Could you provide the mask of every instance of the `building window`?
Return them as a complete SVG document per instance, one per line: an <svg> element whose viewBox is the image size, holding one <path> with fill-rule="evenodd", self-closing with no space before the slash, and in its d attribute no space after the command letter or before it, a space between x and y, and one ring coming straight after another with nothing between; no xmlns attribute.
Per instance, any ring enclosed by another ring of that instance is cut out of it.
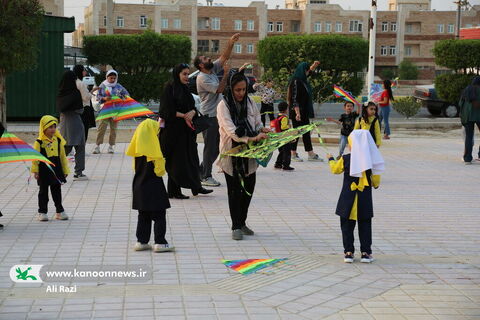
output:
<svg viewBox="0 0 480 320"><path fill-rule="evenodd" d="M273 32L274 30L274 23L272 22L268 22L268 32Z"/></svg>
<svg viewBox="0 0 480 320"><path fill-rule="evenodd" d="M300 21L291 21L291 32L300 32Z"/></svg>
<svg viewBox="0 0 480 320"><path fill-rule="evenodd" d="M164 18L162 18L161 21L161 28L163 29L167 29L168 27L168 19Z"/></svg>
<svg viewBox="0 0 480 320"><path fill-rule="evenodd" d="M362 32L363 27L363 23L361 21L355 20L351 20L350 22L350 26L349 31L352 32Z"/></svg>
<svg viewBox="0 0 480 320"><path fill-rule="evenodd" d="M242 51L242 45L237 43L234 45L234 52L237 53L241 53Z"/></svg>
<svg viewBox="0 0 480 320"><path fill-rule="evenodd" d="M173 25L174 29L181 29L181 19L174 19Z"/></svg>
<svg viewBox="0 0 480 320"><path fill-rule="evenodd" d="M276 25L276 31L279 32L283 32L283 22L277 22Z"/></svg>
<svg viewBox="0 0 480 320"><path fill-rule="evenodd" d="M326 4L326 0L311 0L310 3L313 4Z"/></svg>
<svg viewBox="0 0 480 320"><path fill-rule="evenodd" d="M253 31L254 29L254 20L248 20L247 23L247 30L249 31Z"/></svg>
<svg viewBox="0 0 480 320"><path fill-rule="evenodd" d="M234 30L239 31L243 30L242 29L242 20L235 20L234 23Z"/></svg>
<svg viewBox="0 0 480 320"><path fill-rule="evenodd" d="M51 12L45 12L45 15L53 15L53 13Z"/></svg>
<svg viewBox="0 0 480 320"><path fill-rule="evenodd" d="M396 46L390 46L389 49L389 55L395 56L396 54Z"/></svg>
<svg viewBox="0 0 480 320"><path fill-rule="evenodd" d="M120 16L117 16L116 22L116 26L119 27L124 27L124 18Z"/></svg>
<svg viewBox="0 0 480 320"><path fill-rule="evenodd" d="M387 22L382 22L382 32L388 32L389 28L387 27L389 27L389 23Z"/></svg>
<svg viewBox="0 0 480 320"><path fill-rule="evenodd" d="M381 46L381 50L380 53L382 56L386 56L387 54L387 47L385 46Z"/></svg>
<svg viewBox="0 0 480 320"><path fill-rule="evenodd" d="M322 23L320 22L316 22L314 25L314 32L321 32L322 30Z"/></svg>
<svg viewBox="0 0 480 320"><path fill-rule="evenodd" d="M407 22L406 27L406 33L411 33L409 34L413 33L413 26L412 24L408 24Z"/></svg>
<svg viewBox="0 0 480 320"><path fill-rule="evenodd" d="M390 24L390 28L391 32L396 32L397 30L397 26L396 22L391 22Z"/></svg>
<svg viewBox="0 0 480 320"><path fill-rule="evenodd" d="M437 32L440 33L444 33L444 24L438 24L437 27Z"/></svg>
<svg viewBox="0 0 480 320"><path fill-rule="evenodd" d="M412 47L410 46L405 46L405 56L412 56Z"/></svg>
<svg viewBox="0 0 480 320"><path fill-rule="evenodd" d="M209 40L198 40L197 43L197 50L199 53L208 52L209 50Z"/></svg>
<svg viewBox="0 0 480 320"><path fill-rule="evenodd" d="M212 28L210 29L215 30L220 30L220 18L216 17L214 18L212 18L212 24L211 22Z"/></svg>
<svg viewBox="0 0 480 320"><path fill-rule="evenodd" d="M141 28L143 28L147 27L147 17L145 15L141 15L143 16L140 16L140 23L139 23Z"/></svg>
<svg viewBox="0 0 480 320"><path fill-rule="evenodd" d="M252 54L254 53L254 45L252 44L248 44L247 47L247 53Z"/></svg>
<svg viewBox="0 0 480 320"><path fill-rule="evenodd" d="M220 44L219 40L211 40L212 44L212 47L211 52L216 53L220 52L219 51L219 42Z"/></svg>
<svg viewBox="0 0 480 320"><path fill-rule="evenodd" d="M453 33L455 32L455 28L454 24L449 24L448 27L448 33Z"/></svg>
<svg viewBox="0 0 480 320"><path fill-rule="evenodd" d="M326 22L325 27L325 32L331 32L332 26L330 22Z"/></svg>
<svg viewBox="0 0 480 320"><path fill-rule="evenodd" d="M336 24L335 31L339 33L343 31L343 24L340 22L336 22Z"/></svg>
<svg viewBox="0 0 480 320"><path fill-rule="evenodd" d="M474 26L471 24L467 24L466 23L465 28L471 28Z"/></svg>
<svg viewBox="0 0 480 320"><path fill-rule="evenodd" d="M105 15L103 18L103 25L106 26L107 26L107 18Z"/></svg>

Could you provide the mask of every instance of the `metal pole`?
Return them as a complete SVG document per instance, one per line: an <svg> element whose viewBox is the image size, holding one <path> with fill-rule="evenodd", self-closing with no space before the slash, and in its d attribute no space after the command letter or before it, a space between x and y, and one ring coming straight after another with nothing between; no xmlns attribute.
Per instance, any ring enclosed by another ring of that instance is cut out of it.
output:
<svg viewBox="0 0 480 320"><path fill-rule="evenodd" d="M367 77L368 91L368 99L370 100L371 96L370 91L371 91L371 87L374 82L375 57L376 37L376 25L377 7L376 0L372 0L371 7L371 12L369 24L370 31L369 46L369 56L368 73Z"/></svg>
<svg viewBox="0 0 480 320"><path fill-rule="evenodd" d="M459 39L460 37L461 19L461 2L460 0L454 3L458 4L457 5L457 9L456 24L456 39Z"/></svg>

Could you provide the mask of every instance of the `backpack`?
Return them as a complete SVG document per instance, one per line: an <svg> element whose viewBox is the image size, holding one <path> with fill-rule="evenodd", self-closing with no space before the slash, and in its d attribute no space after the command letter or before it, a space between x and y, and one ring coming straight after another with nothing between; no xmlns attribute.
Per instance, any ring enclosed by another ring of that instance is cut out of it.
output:
<svg viewBox="0 0 480 320"><path fill-rule="evenodd" d="M283 118L286 118L285 114L280 116L270 122L270 127L277 133L282 132L281 126L281 122Z"/></svg>

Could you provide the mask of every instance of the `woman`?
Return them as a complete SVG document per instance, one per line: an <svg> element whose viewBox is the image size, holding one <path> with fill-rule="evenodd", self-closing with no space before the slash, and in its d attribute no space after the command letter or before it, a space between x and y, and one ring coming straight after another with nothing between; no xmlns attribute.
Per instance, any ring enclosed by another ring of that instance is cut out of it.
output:
<svg viewBox="0 0 480 320"><path fill-rule="evenodd" d="M109 70L106 74L106 79L99 87L97 96L97 100L102 104L110 100L112 96L117 96L122 98L130 95L124 87L118 83L118 73L114 70ZM108 125L110 125L110 129L109 144L108 153L114 154L114 148L116 140L116 136L117 124L112 118L107 118L109 119L101 120L97 130L96 146L94 149L93 154L100 154L100 145L103 144L103 139Z"/></svg>
<svg viewBox="0 0 480 320"><path fill-rule="evenodd" d="M290 116L293 128L296 128L310 123L309 119L314 117L312 94L312 88L307 78L307 76L317 68L320 62L316 61L310 66L310 68L306 62L299 63L290 81L288 91L288 95L287 99L290 106ZM302 136L305 150L308 154L308 161L324 161L318 155L314 153L311 140L310 131ZM303 161L298 155L297 150L298 138L292 146L292 160L299 162Z"/></svg>
<svg viewBox="0 0 480 320"><path fill-rule="evenodd" d="M271 131L262 126L261 118L258 109L252 100L247 96L247 79L241 72L232 75L229 81L229 89L223 100L218 104L217 111L217 117L219 125L220 137L220 155L240 144L245 144L251 141L258 141L267 138L265 133ZM254 190L256 179L256 170L258 166L257 162L253 159L234 157L224 157L220 156L216 163L224 173L227 186L229 206L232 223L232 239L237 240L242 240L244 235L252 235L255 233L251 229L246 226L246 222L249 206Z"/></svg>
<svg viewBox="0 0 480 320"><path fill-rule="evenodd" d="M383 120L385 120L385 124L384 135L383 139L387 140L391 138L390 137L389 117L391 109L391 101L394 101L394 99L391 87L391 80L384 80L383 84L384 90L381 95L379 103L380 109L379 116L380 126Z"/></svg>
<svg viewBox="0 0 480 320"><path fill-rule="evenodd" d="M74 176L73 180L88 180L88 178L83 172L85 168L85 131L81 116L83 112L83 104L81 94L77 87L76 80L76 76L74 72L69 70L65 72L60 83L57 98L57 107L60 112L60 116L59 131L66 141L65 151L67 155L75 148L75 163Z"/></svg>
<svg viewBox="0 0 480 320"><path fill-rule="evenodd" d="M473 159L472 155L474 143L474 130L475 124L480 131L480 76L478 76L473 79L472 83L463 90L459 103L460 109L460 116L461 122L464 128L465 137L463 159L465 164L471 164ZM480 146L479 148L477 160L480 160Z"/></svg>
<svg viewBox="0 0 480 320"><path fill-rule="evenodd" d="M167 190L170 198L185 199L190 198L181 192L181 188L189 188L194 196L201 194L208 194L214 191L202 188L199 172L199 162L195 131L192 123L193 119L197 114L194 100L188 88L189 65L185 64L179 64L173 70L173 80L167 83L164 89L164 93L161 100L159 114L165 123L164 127L160 132L160 138L161 148L166 159L166 170L168 174Z"/></svg>
<svg viewBox="0 0 480 320"><path fill-rule="evenodd" d="M95 121L94 109L91 105L91 100L92 96L91 92L98 90L98 88L94 88L90 93L85 84L82 80L87 74L86 70L85 70L84 66L80 65L74 65L73 71L77 78L76 82L77 88L81 94L84 108L81 116L85 131L85 140L88 141L88 134L89 128L92 128L96 126Z"/></svg>

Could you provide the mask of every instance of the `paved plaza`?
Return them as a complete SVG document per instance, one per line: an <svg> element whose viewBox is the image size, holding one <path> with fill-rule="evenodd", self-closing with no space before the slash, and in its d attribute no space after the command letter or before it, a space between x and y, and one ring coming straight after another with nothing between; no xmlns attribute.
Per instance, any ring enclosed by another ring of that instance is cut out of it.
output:
<svg viewBox="0 0 480 320"><path fill-rule="evenodd" d="M137 212L131 209L132 159L124 155L126 143L118 144L116 154L87 155L85 172L91 180L70 182L63 186L64 205L71 220L40 222L36 220L37 188L33 180L27 185L28 174L23 164L0 165L0 208L4 216L0 220L5 226L0 235L0 319L168 319L259 319L419 319L480 319L480 257L477 250L480 245L480 161L468 166L461 162L462 144L461 131L452 134L413 135L407 134L395 135L381 147L387 169L379 189L374 191L373 252L376 262L362 265L358 260L353 264L344 264L339 219L334 213L343 177L331 174L327 163L293 163L296 172L281 172L273 170L273 162L258 171L256 187L247 222L257 234L240 241L232 241L225 183L223 175L215 174L223 184L210 195L194 197L188 200L172 200L168 215L167 239L178 249L175 253L134 252L132 248L135 242ZM9 276L10 268L16 264L49 265L145 265L152 269L154 277L146 282L68 282L64 284L77 285L77 293L45 292L50 283L32 284L13 283ZM241 275L223 266L221 259L237 260L251 258L289 258L284 262L250 275ZM337 153L337 145L329 145L330 152ZM50 201L50 216L55 212ZM325 152L317 145L318 153Z"/></svg>

